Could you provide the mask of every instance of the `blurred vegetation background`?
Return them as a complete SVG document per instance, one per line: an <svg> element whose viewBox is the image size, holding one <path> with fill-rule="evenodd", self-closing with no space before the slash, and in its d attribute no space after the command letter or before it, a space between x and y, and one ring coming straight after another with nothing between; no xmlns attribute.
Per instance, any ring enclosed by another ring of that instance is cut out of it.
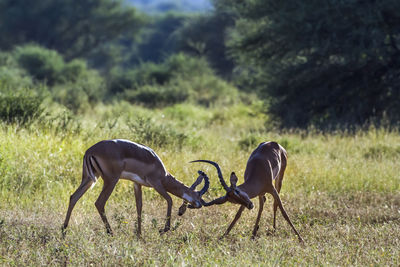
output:
<svg viewBox="0 0 400 267"><path fill-rule="evenodd" d="M333 129L374 124L398 127L400 119L400 29L399 0L372 1L280 1L239 1L233 0L187 1L41 0L0 0L0 117L5 122L19 121L27 123L29 115L33 118L57 105L75 114L83 113L97 104L124 100L132 104L156 108L185 102L208 107L236 103L250 103L256 98L263 101L262 111L269 116L269 123L282 127L315 127L323 129ZM44 102L47 109L39 107Z"/></svg>

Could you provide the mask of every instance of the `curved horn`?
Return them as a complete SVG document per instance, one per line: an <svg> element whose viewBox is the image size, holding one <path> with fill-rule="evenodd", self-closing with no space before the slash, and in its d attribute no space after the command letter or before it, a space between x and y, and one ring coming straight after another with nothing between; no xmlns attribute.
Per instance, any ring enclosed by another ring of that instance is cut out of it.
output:
<svg viewBox="0 0 400 267"><path fill-rule="evenodd" d="M203 175L201 171L198 171L199 175L199 176L196 180L190 187L191 190L193 190L201 183L203 179Z"/></svg>
<svg viewBox="0 0 400 267"><path fill-rule="evenodd" d="M209 180L208 176L203 172L199 170L198 172L200 176L204 178L204 184L203 188L199 191L200 198L203 194L205 194L209 188L210 183Z"/></svg>
<svg viewBox="0 0 400 267"><path fill-rule="evenodd" d="M190 163L197 162L203 162L208 163L216 167L218 175L220 182L226 191L228 192L230 191L230 187L228 187L225 181L224 181L222 173L220 168L218 164L215 162L207 160L195 160L190 162Z"/></svg>
<svg viewBox="0 0 400 267"><path fill-rule="evenodd" d="M209 188L209 184L210 184L208 176L203 172L200 169L198 172L199 176L196 180L191 186L190 189L193 190L202 182L203 179L203 177L205 182L203 187L199 192L200 199L202 195L206 193ZM178 215L181 216L186 212L186 208L188 207L188 204L184 199L183 203L178 210ZM204 202L201 198L201 202L203 203ZM191 209L193 206L189 205Z"/></svg>

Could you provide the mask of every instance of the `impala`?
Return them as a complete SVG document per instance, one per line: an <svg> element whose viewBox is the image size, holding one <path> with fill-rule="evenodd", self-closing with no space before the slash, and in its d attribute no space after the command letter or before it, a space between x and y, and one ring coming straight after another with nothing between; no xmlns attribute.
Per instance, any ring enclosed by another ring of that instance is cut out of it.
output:
<svg viewBox="0 0 400 267"><path fill-rule="evenodd" d="M82 182L76 191L71 195L69 205L64 224L62 228L64 235L73 209L76 203L86 191L96 183L98 177L101 176L104 182L102 190L95 204L108 233L112 235L112 230L106 216L104 208L106 203L119 179L126 179L134 182L134 190L135 194L138 224L137 225L137 235L141 236L142 190L142 186L146 186L154 188L167 202L167 215L164 229L159 231L161 233L170 230L170 223L172 204L172 199L168 193L172 194L183 199L187 202L194 208L198 208L202 207L202 202L201 197L208 189L209 184L207 176L201 172L195 183L190 188L174 178L166 169L163 163L157 154L151 148L126 140L117 139L115 140L106 140L98 142L87 150L83 158ZM194 190L197 185L201 183L202 179L206 180L203 188L199 191Z"/></svg>
<svg viewBox="0 0 400 267"><path fill-rule="evenodd" d="M283 216L296 234L302 243L303 240L295 228L288 216L284 208L279 195L285 170L287 163L287 153L285 149L276 142L263 142L253 151L248 160L244 176L244 183L236 187L238 179L233 171L230 178L231 185L229 188L224 180L219 164L212 161L206 160L197 160L191 162L205 162L211 164L216 167L219 179L227 194L211 201L207 203L201 200L204 207L216 204L222 204L228 201L234 203L241 205L234 219L226 231L223 236L226 236L232 229L246 207L249 209L253 208L252 198L259 197L259 210L255 225L251 236L254 238L259 227L259 223L263 208L266 199L265 194L270 193L274 197L273 210L273 228L276 229L276 213L278 205ZM195 208L192 204L188 208ZM275 179L275 186L272 184Z"/></svg>

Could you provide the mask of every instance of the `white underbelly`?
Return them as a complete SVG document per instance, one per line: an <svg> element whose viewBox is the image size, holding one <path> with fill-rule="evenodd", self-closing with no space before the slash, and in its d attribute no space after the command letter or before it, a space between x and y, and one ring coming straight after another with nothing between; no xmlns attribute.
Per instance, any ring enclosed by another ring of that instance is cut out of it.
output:
<svg viewBox="0 0 400 267"><path fill-rule="evenodd" d="M142 185L147 186L151 186L147 181L135 173L124 171L121 174L120 178L123 179L129 180Z"/></svg>

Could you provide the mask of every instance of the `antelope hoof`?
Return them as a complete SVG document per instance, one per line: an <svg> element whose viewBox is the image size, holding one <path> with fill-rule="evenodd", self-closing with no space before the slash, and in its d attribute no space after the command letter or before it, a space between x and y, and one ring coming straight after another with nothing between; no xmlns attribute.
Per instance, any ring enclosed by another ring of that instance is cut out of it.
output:
<svg viewBox="0 0 400 267"><path fill-rule="evenodd" d="M225 233L220 237L219 236L219 240L222 240L229 234Z"/></svg>
<svg viewBox="0 0 400 267"><path fill-rule="evenodd" d="M111 229L107 229L107 231L106 231L109 236L113 236L113 233Z"/></svg>
<svg viewBox="0 0 400 267"><path fill-rule="evenodd" d="M66 227L63 226L61 229L62 237L64 239L66 235Z"/></svg>
<svg viewBox="0 0 400 267"><path fill-rule="evenodd" d="M259 228L259 226L258 226L253 230L252 237L251 239L254 240L256 236L256 234Z"/></svg>
<svg viewBox="0 0 400 267"><path fill-rule="evenodd" d="M161 235L169 231L170 229L170 227L165 227L164 229L160 229L159 231L160 235Z"/></svg>

